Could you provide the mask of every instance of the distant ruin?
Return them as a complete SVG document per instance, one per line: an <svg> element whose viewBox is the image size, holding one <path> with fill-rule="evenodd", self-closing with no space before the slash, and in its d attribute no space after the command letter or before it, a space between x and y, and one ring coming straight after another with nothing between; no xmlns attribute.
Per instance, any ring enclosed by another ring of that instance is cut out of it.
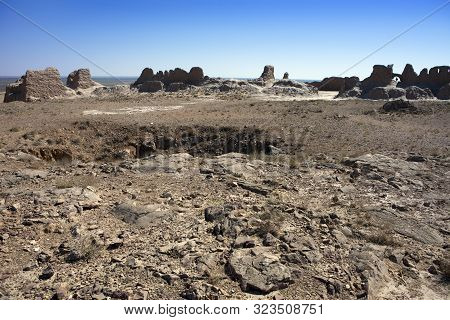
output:
<svg viewBox="0 0 450 320"><path fill-rule="evenodd" d="M60 75L57 69L52 67L37 71L29 70L17 81L6 86L4 102L21 101L25 102L77 96L105 96L117 94L132 95L139 92L152 93L160 91L175 92L182 90L192 89L213 92L237 92L250 94L286 95L290 96L315 94L319 91L338 91L337 98L357 98L379 100L385 100L403 98L410 100L427 99L439 99L446 100L450 99L450 66L437 66L430 69L423 69L418 75L411 64L407 64L401 74L395 73L392 65L374 65L370 76L360 81L359 77L328 77L316 82L304 83L289 79L289 74L285 72L282 80L276 80L274 66L266 64L260 77L252 80L239 80L205 77L202 67L194 67L188 72L180 68L172 70L155 72L150 68L145 68L135 82L131 85L119 85L112 87L106 87L92 80L89 69L79 69L72 72L68 76L66 86L62 83Z"/></svg>
<svg viewBox="0 0 450 320"><path fill-rule="evenodd" d="M145 68L142 72L138 79L133 83L132 87L138 88L139 92L154 92L162 90L166 87L168 88L171 87L173 91L176 88L182 88L187 87L184 85L200 85L205 77L202 68L198 67L194 67L188 72L180 68L175 68L174 70L166 71L159 71L155 74L151 68ZM169 86L175 83L179 84L174 86Z"/></svg>
<svg viewBox="0 0 450 320"><path fill-rule="evenodd" d="M425 67L418 76L411 64L407 64L401 74L397 74L393 72L393 65L384 66L382 65L374 65L373 70L370 76L361 81L356 83L352 88L346 88L340 91L338 97L344 98L351 97L363 98L376 100L383 99L388 99L404 97L411 100L422 99L432 99L437 98L446 100L450 98L448 86L450 82L450 66L439 66L431 68L429 72Z"/></svg>
<svg viewBox="0 0 450 320"><path fill-rule="evenodd" d="M63 85L60 75L57 69L52 67L46 69L37 71L29 70L19 79L14 83L7 85L4 100L4 102L20 101L24 101L28 102L33 101L52 98L67 95L67 90L68 88Z"/></svg>

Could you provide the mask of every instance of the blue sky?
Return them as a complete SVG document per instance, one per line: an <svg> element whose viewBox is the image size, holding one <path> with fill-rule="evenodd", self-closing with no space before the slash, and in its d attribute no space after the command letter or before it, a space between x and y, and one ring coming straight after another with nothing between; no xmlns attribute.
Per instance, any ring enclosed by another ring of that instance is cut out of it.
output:
<svg viewBox="0 0 450 320"><path fill-rule="evenodd" d="M277 78L287 71L293 79L320 79L326 76L339 75L350 66L413 24L446 1L442 0L313 1L291 0L282 1L208 0L157 0L153 1L69 0L0 0L0 29L2 33L2 44L0 52L0 75L21 75L28 69L39 69L55 65L63 76L80 67L90 68L93 75L104 76L104 72L66 48L3 5L4 1L83 54L115 76L137 76L145 66L157 70L201 66L207 75L229 77L258 77L265 64L274 64ZM406 63L412 63L417 72L426 67L450 64L450 3L442 10L344 75L369 76L373 64L394 64L394 70L400 73Z"/></svg>

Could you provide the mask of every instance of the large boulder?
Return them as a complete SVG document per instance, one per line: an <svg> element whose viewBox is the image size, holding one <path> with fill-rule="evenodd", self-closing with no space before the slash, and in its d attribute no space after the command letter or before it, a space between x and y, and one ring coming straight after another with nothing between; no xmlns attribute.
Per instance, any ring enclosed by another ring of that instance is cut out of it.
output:
<svg viewBox="0 0 450 320"><path fill-rule="evenodd" d="M386 112L416 112L417 108L410 102L406 100L402 99L398 99L398 100L389 101L383 105L381 111Z"/></svg>
<svg viewBox="0 0 450 320"><path fill-rule="evenodd" d="M388 94L390 99L395 99L403 97L406 95L406 90L402 88L394 87L390 87L388 90Z"/></svg>
<svg viewBox="0 0 450 320"><path fill-rule="evenodd" d="M70 73L68 77L67 78L66 85L70 88L75 89L73 90L81 89L85 89L96 86L100 86L100 84L96 82L91 79L91 75L89 69L79 69Z"/></svg>
<svg viewBox="0 0 450 320"><path fill-rule="evenodd" d="M438 92L437 97L438 99L445 100L449 100L450 98L450 83L447 83L447 84L441 87Z"/></svg>
<svg viewBox="0 0 450 320"><path fill-rule="evenodd" d="M405 89L394 87L376 87L371 90L367 95L368 100L369 99L378 100L382 100L395 99L403 97L407 94L406 93Z"/></svg>
<svg viewBox="0 0 450 320"><path fill-rule="evenodd" d="M204 73L201 67L192 67L188 74L188 78L187 80L189 84L195 85L199 85L204 79Z"/></svg>
<svg viewBox="0 0 450 320"><path fill-rule="evenodd" d="M141 92L153 92L162 91L164 88L164 86L162 82L160 81L146 81L138 86L138 91Z"/></svg>
<svg viewBox="0 0 450 320"><path fill-rule="evenodd" d="M70 94L70 89L64 86L61 80L60 74L56 68L50 67L44 70L40 70L36 71L28 70L25 75L14 83L7 86L5 95L4 102L19 101L28 101L44 100L59 97L63 97Z"/></svg>
<svg viewBox="0 0 450 320"><path fill-rule="evenodd" d="M258 248L236 250L231 254L226 267L228 273L231 277L239 282L242 291L261 294L265 294L288 287L293 282L291 273L288 267L281 263L279 256L270 252L267 248Z"/></svg>
<svg viewBox="0 0 450 320"><path fill-rule="evenodd" d="M423 89L416 86L410 86L405 89L406 91L406 98L410 100L432 99L434 98L434 96L430 89L427 88Z"/></svg>
<svg viewBox="0 0 450 320"><path fill-rule="evenodd" d="M141 73L141 74L138 79L134 82L133 86L136 86L145 82L153 80L154 74L153 70L150 68L145 68Z"/></svg>

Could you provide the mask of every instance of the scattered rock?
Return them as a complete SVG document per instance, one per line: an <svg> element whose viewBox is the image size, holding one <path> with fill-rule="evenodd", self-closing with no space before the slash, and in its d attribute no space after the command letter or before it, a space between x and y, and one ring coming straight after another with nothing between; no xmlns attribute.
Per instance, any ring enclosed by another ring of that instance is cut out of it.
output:
<svg viewBox="0 0 450 320"><path fill-rule="evenodd" d="M255 239L252 238L247 236L238 236L235 241L234 244L234 248L252 248L256 246Z"/></svg>
<svg viewBox="0 0 450 320"><path fill-rule="evenodd" d="M71 250L68 254L65 259L66 262L70 263L74 263L79 261L83 259L83 256L79 251L75 250Z"/></svg>
<svg viewBox="0 0 450 320"><path fill-rule="evenodd" d="M47 280L51 278L54 274L54 273L53 269L49 266L45 268L39 276L39 279L42 280Z"/></svg>
<svg viewBox="0 0 450 320"><path fill-rule="evenodd" d="M232 278L239 281L243 291L264 294L277 290L285 288L292 282L290 269L280 263L279 257L264 249L258 248L254 248L252 249L243 249L233 251L228 261L227 268Z"/></svg>
<svg viewBox="0 0 450 320"><path fill-rule="evenodd" d="M205 283L201 281L194 281L196 282L189 283L186 289L181 293L181 297L188 300L219 300L223 294L220 288L217 287L208 283Z"/></svg>

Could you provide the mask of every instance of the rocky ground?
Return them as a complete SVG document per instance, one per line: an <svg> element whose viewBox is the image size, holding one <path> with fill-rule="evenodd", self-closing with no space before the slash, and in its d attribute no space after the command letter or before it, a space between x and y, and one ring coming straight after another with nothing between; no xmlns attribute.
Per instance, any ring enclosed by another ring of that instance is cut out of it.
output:
<svg viewBox="0 0 450 320"><path fill-rule="evenodd" d="M382 109L383 102L363 100L298 100L291 98L248 96L244 93L196 94L179 92L27 103L15 102L0 105L0 298L7 299L416 299L449 299L449 251L449 145L450 102L436 101L413 101L414 109L389 112Z"/></svg>

